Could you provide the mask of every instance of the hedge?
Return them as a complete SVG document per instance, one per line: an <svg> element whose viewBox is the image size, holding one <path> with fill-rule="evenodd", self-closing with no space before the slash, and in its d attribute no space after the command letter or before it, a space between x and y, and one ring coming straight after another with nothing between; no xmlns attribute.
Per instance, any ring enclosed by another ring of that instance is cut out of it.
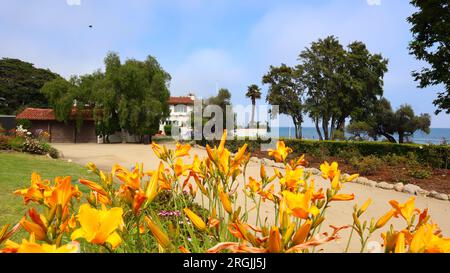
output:
<svg viewBox="0 0 450 273"><path fill-rule="evenodd" d="M359 142L351 141L325 141L303 140L285 140L286 145L292 148L296 154L303 154L326 157L328 156L339 157L346 153L349 154L358 154L362 156L367 156L374 155L378 157L389 155L406 156L413 153L417 158L418 162L428 165L435 168L441 168L450 169L450 145L431 145L409 144L400 144L383 142L363 141ZM227 141L227 148L234 152L245 143L247 143L250 151L255 151L259 150L261 141L251 140L243 140L233 140ZM198 144L204 146L208 143L211 145L218 145L218 141L204 141L197 141Z"/></svg>

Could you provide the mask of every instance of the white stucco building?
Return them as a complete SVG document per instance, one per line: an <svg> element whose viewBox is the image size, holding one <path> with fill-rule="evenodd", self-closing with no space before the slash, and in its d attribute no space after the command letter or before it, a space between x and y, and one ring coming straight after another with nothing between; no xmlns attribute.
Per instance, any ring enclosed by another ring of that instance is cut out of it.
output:
<svg viewBox="0 0 450 273"><path fill-rule="evenodd" d="M160 130L164 133L164 125L177 125L180 129L182 135L187 133L192 130L191 125L189 122L189 118L194 110L195 95L189 93L188 96L176 97L170 97L169 102L170 111L170 115L164 123L160 124Z"/></svg>

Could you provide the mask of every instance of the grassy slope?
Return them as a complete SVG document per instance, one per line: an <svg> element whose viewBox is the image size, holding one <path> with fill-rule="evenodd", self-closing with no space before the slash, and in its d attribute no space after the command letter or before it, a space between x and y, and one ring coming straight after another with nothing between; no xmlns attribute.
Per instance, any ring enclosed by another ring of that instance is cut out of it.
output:
<svg viewBox="0 0 450 273"><path fill-rule="evenodd" d="M81 178L93 179L96 180L94 175L88 173L87 169L82 166L41 156L35 156L26 154L5 152L0 152L0 227L7 223L14 225L23 216L26 211L22 198L13 194L16 189L29 187L30 183L30 178L33 171L38 173L45 179L52 179L58 176L71 176L74 182Z"/></svg>

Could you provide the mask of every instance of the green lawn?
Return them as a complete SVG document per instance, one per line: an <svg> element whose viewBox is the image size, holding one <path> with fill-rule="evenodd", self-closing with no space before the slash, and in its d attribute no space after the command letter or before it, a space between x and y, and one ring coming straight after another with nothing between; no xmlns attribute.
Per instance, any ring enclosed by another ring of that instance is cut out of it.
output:
<svg viewBox="0 0 450 273"><path fill-rule="evenodd" d="M0 151L0 227L7 223L14 224L25 214L26 208L23 203L23 199L19 196L14 195L13 192L17 189L29 187L31 175L33 171L37 172L41 175L43 179L52 179L58 176L72 176L72 181L76 182L79 178L96 179L95 175L89 173L85 167L76 164L48 158L43 156L35 156L27 154L6 152ZM81 186L80 190L86 190Z"/></svg>

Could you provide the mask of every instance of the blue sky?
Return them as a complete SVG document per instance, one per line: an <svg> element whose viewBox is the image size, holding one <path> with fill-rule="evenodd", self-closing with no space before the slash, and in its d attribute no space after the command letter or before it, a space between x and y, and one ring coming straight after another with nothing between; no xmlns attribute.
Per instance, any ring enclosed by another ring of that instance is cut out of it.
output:
<svg viewBox="0 0 450 273"><path fill-rule="evenodd" d="M234 104L245 104L250 102L244 97L247 86L253 83L261 85L261 78L271 65L287 64L294 65L300 51L314 41L329 35L336 35L344 45L356 40L364 41L373 53L381 53L390 60L389 70L385 78L385 95L392 103L395 108L405 103L411 104L417 113L432 113L432 127L450 127L450 116L443 114L435 117L432 103L439 88L418 89L410 74L412 70L418 69L423 65L408 54L407 46L411 36L406 18L415 11L408 0L300 0L293 1L232 0L29 0L0 0L0 57L16 57L33 63L39 67L48 68L66 77L75 74L86 74L103 67L103 59L108 51L117 51L122 59L131 58L143 59L149 54L155 56L166 70L172 75L171 95L184 95L190 91L201 97L213 96L217 85L231 90ZM289 125L289 118L283 117L281 125ZM304 125L311 126L311 122L307 120ZM267 86L263 86L264 96Z"/></svg>

